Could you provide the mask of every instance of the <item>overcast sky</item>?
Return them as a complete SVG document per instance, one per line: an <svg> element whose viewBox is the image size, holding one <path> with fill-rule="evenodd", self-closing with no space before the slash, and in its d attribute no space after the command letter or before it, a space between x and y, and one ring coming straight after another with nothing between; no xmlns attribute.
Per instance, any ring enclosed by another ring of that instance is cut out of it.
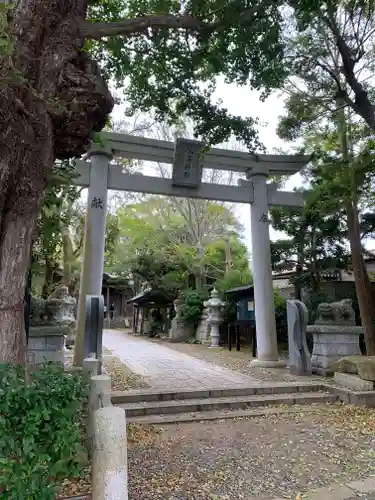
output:
<svg viewBox="0 0 375 500"><path fill-rule="evenodd" d="M227 85L221 80L218 85L217 96L222 99L224 108L225 106L233 114L248 117L259 118L263 125L259 131L261 141L267 149L267 153L273 153L282 148L284 151L293 149L293 145L280 140L276 133L279 118L284 112L284 101L279 91L263 102L259 98L259 94L244 87L238 87L235 85ZM248 205L239 205L237 211L237 215L245 229L244 237L251 252L251 236L250 209ZM293 190L293 188L301 185L301 179L298 174L291 176L283 189ZM273 240L283 237L282 233L278 233L270 227L270 235Z"/></svg>
<svg viewBox="0 0 375 500"><path fill-rule="evenodd" d="M276 93L269 98L264 102L260 101L258 92L239 87L233 84L229 85L224 83L223 79L219 79L217 88L216 97L222 100L223 104L232 114L247 117L259 118L263 125L259 130L260 139L267 149L267 153L272 153L281 148L285 151L293 148L292 144L286 143L279 139L276 132L279 116L283 114L284 108L283 99L280 93ZM249 205L237 205L236 214L245 229L244 236L244 240L251 252L251 236L250 209ZM297 186L301 185L301 179L298 174L291 177L283 189L292 189ZM114 121L120 121L123 117L123 106L116 107L113 115ZM271 239L276 239L282 237L282 233L278 233L270 227L270 233ZM145 175L154 175L153 173L145 171Z"/></svg>

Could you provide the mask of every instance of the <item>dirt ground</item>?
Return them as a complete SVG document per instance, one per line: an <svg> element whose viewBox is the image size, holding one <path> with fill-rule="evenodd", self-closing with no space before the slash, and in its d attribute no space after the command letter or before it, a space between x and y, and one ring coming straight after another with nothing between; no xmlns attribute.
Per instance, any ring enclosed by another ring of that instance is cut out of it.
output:
<svg viewBox="0 0 375 500"><path fill-rule="evenodd" d="M111 379L112 391L125 391L131 389L146 389L150 387L145 377L143 377L133 372L118 358L112 355L111 351L106 349L103 358L103 370Z"/></svg>
<svg viewBox="0 0 375 500"><path fill-rule="evenodd" d="M270 500L275 497L295 499L305 491L320 487L364 478L374 473L375 419L374 410L345 406L335 409L326 409L313 413L286 414L282 416L180 424L154 428L154 438L145 441L141 440L129 443L129 500L236 500L245 499Z"/></svg>

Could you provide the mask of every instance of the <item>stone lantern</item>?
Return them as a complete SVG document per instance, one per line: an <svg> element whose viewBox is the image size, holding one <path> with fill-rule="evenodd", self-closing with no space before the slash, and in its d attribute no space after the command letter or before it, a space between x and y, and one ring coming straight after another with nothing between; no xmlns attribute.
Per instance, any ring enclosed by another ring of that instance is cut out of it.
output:
<svg viewBox="0 0 375 500"><path fill-rule="evenodd" d="M221 313L224 303L220 300L218 291L214 288L211 294L211 298L207 302L207 306L209 311L208 322L211 328L210 335L211 339L211 343L210 347L215 348L220 347L219 343L220 337L219 330L219 326L222 321L222 317Z"/></svg>
<svg viewBox="0 0 375 500"><path fill-rule="evenodd" d="M75 319L74 315L76 304L76 300L69 296L68 288L64 286L59 286L52 297L46 300L41 299L32 301L31 321L28 344L28 358L30 363L36 365L48 362L52 362L63 364L65 360L66 338L73 344L74 336Z"/></svg>
<svg viewBox="0 0 375 500"><path fill-rule="evenodd" d="M76 322L75 317L76 303L76 299L69 295L68 287L64 286L61 286L56 289L55 296L56 310L54 319L58 325L68 327L70 332L67 334L66 345L70 346L74 345L75 339L75 332Z"/></svg>

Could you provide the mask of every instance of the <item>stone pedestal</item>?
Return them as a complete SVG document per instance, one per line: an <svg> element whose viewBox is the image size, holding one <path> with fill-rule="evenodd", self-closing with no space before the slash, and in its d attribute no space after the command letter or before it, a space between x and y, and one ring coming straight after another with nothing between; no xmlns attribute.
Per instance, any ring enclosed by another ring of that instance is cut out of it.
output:
<svg viewBox="0 0 375 500"><path fill-rule="evenodd" d="M70 329L66 326L35 326L37 327L30 327L28 345L28 362L33 365L38 365L49 362L64 364L65 342L65 337Z"/></svg>
<svg viewBox="0 0 375 500"><path fill-rule="evenodd" d="M332 375L333 371L329 368L331 364L346 356L355 355L361 355L359 343L359 335L364 332L362 327L352 325L324 324L307 325L307 332L312 333L314 343L312 356L311 358L312 368L314 372L324 375Z"/></svg>

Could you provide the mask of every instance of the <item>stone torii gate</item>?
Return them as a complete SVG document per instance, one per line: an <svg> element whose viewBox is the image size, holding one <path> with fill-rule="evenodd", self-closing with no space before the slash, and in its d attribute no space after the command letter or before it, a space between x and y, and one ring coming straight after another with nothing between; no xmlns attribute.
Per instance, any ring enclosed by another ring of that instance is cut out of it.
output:
<svg viewBox="0 0 375 500"><path fill-rule="evenodd" d="M276 185L265 183L270 175L292 175L301 170L309 160L310 156L268 155L253 155L248 153L214 148L202 153L205 144L187 139L177 139L176 143L128 135L103 132L100 136L102 145L94 144L84 160L76 160L76 167L79 177L74 181L77 185L89 188L84 241L84 252L81 276L75 355L74 363L81 366L83 358L85 295L101 295L104 257L107 197L107 189L182 197L251 204L252 268L254 283L256 330L257 340L257 359L252 361L252 365L268 367L283 366L278 356L271 262L268 210L269 206L283 206L300 207L304 205L301 193L279 191ZM124 173L120 164L111 163L114 157L173 164L172 179ZM238 185L234 186L205 183L201 181L203 168L217 169L245 173L247 180L240 180Z"/></svg>

